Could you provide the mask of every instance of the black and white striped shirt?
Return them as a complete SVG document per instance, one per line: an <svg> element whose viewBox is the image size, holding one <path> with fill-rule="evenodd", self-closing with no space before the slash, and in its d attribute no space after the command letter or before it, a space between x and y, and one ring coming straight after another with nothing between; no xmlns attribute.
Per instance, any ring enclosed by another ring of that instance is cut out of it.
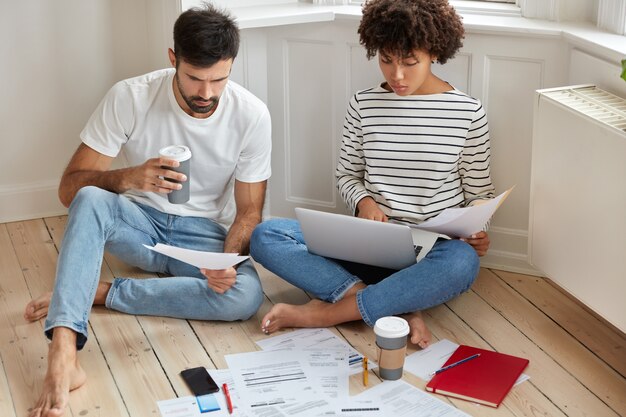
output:
<svg viewBox="0 0 626 417"><path fill-rule="evenodd" d="M336 172L339 190L343 199L354 213L358 201L370 195L388 217L401 222L418 223L435 216L446 208L462 206L476 199L493 198L494 190L490 176L490 148L487 118L480 101L457 90L453 90L438 94L402 97L379 86L358 92L350 100L343 128L343 138Z"/></svg>

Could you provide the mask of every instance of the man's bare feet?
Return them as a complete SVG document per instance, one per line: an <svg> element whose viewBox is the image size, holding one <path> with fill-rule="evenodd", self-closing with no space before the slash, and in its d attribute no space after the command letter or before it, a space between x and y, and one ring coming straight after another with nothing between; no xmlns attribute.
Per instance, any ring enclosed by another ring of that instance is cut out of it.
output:
<svg viewBox="0 0 626 417"><path fill-rule="evenodd" d="M72 330L65 328L59 327L54 330L53 340L50 346L48 361L48 367L43 386L42 393L36 405L30 412L29 417L59 417L63 415L69 403L69 392L78 388L84 384L86 380L86 375L78 362L76 348L76 335Z"/></svg>
<svg viewBox="0 0 626 417"><path fill-rule="evenodd" d="M419 346L423 349L427 347L430 343L432 339L432 335L430 331L427 327L423 319L423 314L419 311L414 312L403 316L407 321L410 329L410 342Z"/></svg>
<svg viewBox="0 0 626 417"><path fill-rule="evenodd" d="M41 295L41 296L30 301L27 305L24 312L24 319L30 322L36 321L46 316L48 312L48 310L52 295L52 292L48 292Z"/></svg>
<svg viewBox="0 0 626 417"><path fill-rule="evenodd" d="M52 296L52 292L47 292L29 302L26 307L23 315L26 321L33 322L39 320L47 315ZM111 283L105 282L99 282L94 299L93 305L104 305L109 291L111 287Z"/></svg>
<svg viewBox="0 0 626 417"><path fill-rule="evenodd" d="M288 327L303 327L308 328L332 326L341 323L361 319L356 303L356 299L354 295L345 297L337 303L329 303L315 299L303 305L277 304L264 316L261 322L261 328L264 333L269 334Z"/></svg>

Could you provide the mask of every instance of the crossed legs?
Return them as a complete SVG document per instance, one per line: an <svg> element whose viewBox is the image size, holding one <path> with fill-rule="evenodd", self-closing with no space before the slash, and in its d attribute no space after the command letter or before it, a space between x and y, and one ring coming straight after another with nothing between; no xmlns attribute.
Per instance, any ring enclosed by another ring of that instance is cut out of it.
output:
<svg viewBox="0 0 626 417"><path fill-rule="evenodd" d="M85 374L78 363L77 354L87 340L87 321L92 305L105 305L109 308L131 314L154 315L205 320L232 320L247 319L256 312L262 302L262 292L259 279L251 262L243 262L238 269L236 284L223 294L217 294L208 287L205 279L198 269L143 248L141 244L167 243L192 249L221 252L226 233L224 228L207 219L171 216L130 202L125 197L92 187L85 187L79 191L70 208L69 219L59 256L54 291L43 295L29 302L24 311L25 320L35 321L47 316L45 326L46 334L52 339L48 359L48 367L41 396L30 415L34 417L57 417L63 414L69 398L69 392L85 383ZM110 252L129 264L137 266L147 271L167 273L175 277L136 280L117 277L113 283L99 282L101 262L105 248Z"/></svg>
<svg viewBox="0 0 626 417"><path fill-rule="evenodd" d="M262 330L266 333L273 333L283 328L296 327L312 328L333 326L341 323L363 319L357 306L356 295L358 290L365 288L365 284L357 283L350 289L342 299L335 303L330 303L315 299L303 305L296 305L281 303L274 305L261 321ZM431 332L425 324L421 311L402 315L408 322L410 329L410 342L424 348L428 346L432 338Z"/></svg>
<svg viewBox="0 0 626 417"><path fill-rule="evenodd" d="M440 304L468 290L477 275L479 266L477 254L469 244L456 240L439 240L426 257L418 263L380 279L369 280L368 285L361 280L368 273L351 274L340 262L309 253L297 221L288 219L272 219L257 226L251 240L251 253L254 259L285 280L317 297L304 305L276 304L262 320L261 327L264 332L270 333L286 327L324 327L361 319L371 326L381 317L400 314L409 322L411 342L425 348L431 340L432 336L423 319L421 311Z"/></svg>

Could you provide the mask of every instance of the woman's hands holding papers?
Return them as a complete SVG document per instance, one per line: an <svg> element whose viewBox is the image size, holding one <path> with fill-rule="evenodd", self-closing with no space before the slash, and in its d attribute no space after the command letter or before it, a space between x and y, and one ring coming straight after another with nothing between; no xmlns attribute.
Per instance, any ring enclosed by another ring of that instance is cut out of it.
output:
<svg viewBox="0 0 626 417"><path fill-rule="evenodd" d="M490 240L488 235L485 231L481 231L467 238L459 239L471 245L475 250L479 256L484 256L487 252L489 248L490 244ZM471 202L469 206L476 206L484 204L492 200L490 199L479 199Z"/></svg>
<svg viewBox="0 0 626 417"><path fill-rule="evenodd" d="M471 236L466 238L459 239L471 245L475 250L479 256L484 256L487 252L489 248L490 244L490 240L487 232L482 231L477 233L476 233Z"/></svg>
<svg viewBox="0 0 626 417"><path fill-rule="evenodd" d="M218 270L200 269L201 272L207 279L208 286L214 291L219 294L223 294L235 284L236 280L236 272L235 268L231 267L223 270Z"/></svg>
<svg viewBox="0 0 626 417"><path fill-rule="evenodd" d="M384 222L388 222L388 219L384 212L380 209L375 201L372 197L366 197L357 202L357 217L367 219Z"/></svg>

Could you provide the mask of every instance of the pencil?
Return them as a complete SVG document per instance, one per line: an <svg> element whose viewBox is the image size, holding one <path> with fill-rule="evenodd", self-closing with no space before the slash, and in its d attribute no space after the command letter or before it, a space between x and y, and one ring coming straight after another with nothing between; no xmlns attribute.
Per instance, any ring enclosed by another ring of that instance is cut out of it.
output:
<svg viewBox="0 0 626 417"><path fill-rule="evenodd" d="M368 361L367 357L363 357L363 382L364 386L367 386L368 384Z"/></svg>
<svg viewBox="0 0 626 417"><path fill-rule="evenodd" d="M430 372L430 376L433 376L438 374L444 371L471 360L480 356L480 352L476 354L472 355L463 359L446 366L443 367L431 373Z"/></svg>
<svg viewBox="0 0 626 417"><path fill-rule="evenodd" d="M226 401L229 414L232 414L233 412L233 406L230 394L228 387L226 383L223 383L222 388L223 392L225 396Z"/></svg>

